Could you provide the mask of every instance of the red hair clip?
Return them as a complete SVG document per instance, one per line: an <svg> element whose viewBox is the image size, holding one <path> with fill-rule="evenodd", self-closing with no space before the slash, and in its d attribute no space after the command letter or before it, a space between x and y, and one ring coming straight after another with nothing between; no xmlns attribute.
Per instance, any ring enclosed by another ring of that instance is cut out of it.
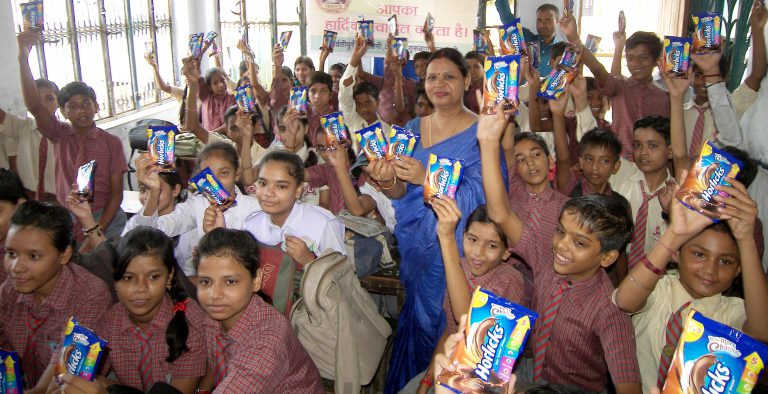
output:
<svg viewBox="0 0 768 394"><path fill-rule="evenodd" d="M184 300L176 303L175 303L172 309L172 313L175 314L175 313L180 311L185 313L189 299L188 298Z"/></svg>

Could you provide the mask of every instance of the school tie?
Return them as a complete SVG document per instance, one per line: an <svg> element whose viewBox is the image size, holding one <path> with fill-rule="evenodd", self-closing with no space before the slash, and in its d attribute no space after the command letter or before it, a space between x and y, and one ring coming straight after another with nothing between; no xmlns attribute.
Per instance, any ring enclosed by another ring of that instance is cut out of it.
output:
<svg viewBox="0 0 768 394"><path fill-rule="evenodd" d="M152 337L152 334L148 334L137 327L134 327L138 339L140 344L140 356L138 365L139 375L141 379L143 389L147 389L155 382L151 382L151 372L152 370L151 365L152 361L150 341Z"/></svg>
<svg viewBox="0 0 768 394"><path fill-rule="evenodd" d="M681 335L683 320L683 312L692 303L689 301L684 304L675 312L671 314L666 326L665 333L665 338L666 344L662 350L660 357L657 382L657 387L662 388L667 376L668 371L670 367L672 358Z"/></svg>
<svg viewBox="0 0 768 394"><path fill-rule="evenodd" d="M26 323L28 334L23 359L23 364L25 375L31 384L35 378L36 374L35 368L36 348L37 343L36 335L41 326L44 324L47 318L36 319L30 312Z"/></svg>
<svg viewBox="0 0 768 394"><path fill-rule="evenodd" d="M540 226L541 222L541 208L540 206L542 201L538 196L532 195L533 203L533 207L530 218L531 220L530 226L534 232L538 230Z"/></svg>
<svg viewBox="0 0 768 394"><path fill-rule="evenodd" d="M699 154L701 147L703 139L704 126L705 122L705 114L708 109L707 107L694 107L698 112L698 116L695 124L689 149L689 157L695 157Z"/></svg>
<svg viewBox="0 0 768 394"><path fill-rule="evenodd" d="M214 385L219 385L224 379L227 373L226 356L225 351L229 344L227 339L222 335L220 334L215 337L216 345L215 354L214 363L215 361L214 370Z"/></svg>
<svg viewBox="0 0 768 394"><path fill-rule="evenodd" d="M630 252L628 262L629 269L631 269L641 260L644 255L647 221L648 215L649 201L657 197L662 189L660 189L654 193L650 194L646 193L642 179L639 183L641 189L643 200L636 217L635 222L635 226L632 234Z"/></svg>
<svg viewBox="0 0 768 394"><path fill-rule="evenodd" d="M541 380L546 352L552 328L559 308L563 299L563 293L572 286L566 279L561 279L558 288L552 296L549 303L545 309L539 324L539 330L538 340L534 349L534 382L538 384Z"/></svg>
<svg viewBox="0 0 768 394"><path fill-rule="evenodd" d="M41 140L39 147L39 162L37 192L36 196L38 201L43 201L45 194L45 171L47 163L48 145L48 139L44 137Z"/></svg>

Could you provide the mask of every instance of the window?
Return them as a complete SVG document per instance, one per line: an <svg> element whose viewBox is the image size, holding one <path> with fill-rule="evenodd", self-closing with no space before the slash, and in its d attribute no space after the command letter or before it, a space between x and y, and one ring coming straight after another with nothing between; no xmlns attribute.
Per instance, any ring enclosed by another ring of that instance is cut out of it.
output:
<svg viewBox="0 0 768 394"><path fill-rule="evenodd" d="M99 120L113 117L157 103L168 97L155 86L151 69L144 64L145 48L154 48L161 74L174 75L175 56L173 46L171 10L172 0L44 0L45 26L43 32L43 45L37 47L29 57L35 77L46 77L61 86L73 81L83 81L95 90L100 108L97 116ZM21 25L20 14L15 12L16 26ZM16 10L26 0L14 0Z"/></svg>

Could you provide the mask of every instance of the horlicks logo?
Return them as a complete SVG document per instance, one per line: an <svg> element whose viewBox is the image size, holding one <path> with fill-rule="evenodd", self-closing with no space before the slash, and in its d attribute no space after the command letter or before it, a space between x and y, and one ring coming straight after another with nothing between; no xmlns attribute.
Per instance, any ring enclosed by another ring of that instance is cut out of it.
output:
<svg viewBox="0 0 768 394"><path fill-rule="evenodd" d="M681 51L680 49L676 47L677 48L672 49L672 61L675 69L678 69L680 65L681 61L681 55L682 57Z"/></svg>
<svg viewBox="0 0 768 394"><path fill-rule="evenodd" d="M157 152L160 157L161 155L161 159L165 154L165 148L166 150L165 143L165 139L163 138L158 138L157 147Z"/></svg>
<svg viewBox="0 0 768 394"><path fill-rule="evenodd" d="M73 341L87 346L88 345L89 345L88 337L86 335L78 333L75 333L73 336Z"/></svg>
<svg viewBox="0 0 768 394"><path fill-rule="evenodd" d="M558 72L555 78L551 80L550 87L557 88L560 84L565 75L565 73Z"/></svg>
<svg viewBox="0 0 768 394"><path fill-rule="evenodd" d="M514 315L511 308L500 305L499 305L492 303L491 306L491 314L494 316L502 315L506 316L511 319L514 319Z"/></svg>
<svg viewBox="0 0 768 394"><path fill-rule="evenodd" d="M67 369L70 374L74 374L77 372L77 368L80 364L80 362L83 356L82 352L79 348L75 348L70 357L70 359L67 363Z"/></svg>
<svg viewBox="0 0 768 394"><path fill-rule="evenodd" d="M720 362L717 362L714 368L710 368L707 372L707 382L706 386L701 388L701 394L720 394L725 391L731 378L731 370Z"/></svg>
<svg viewBox="0 0 768 394"><path fill-rule="evenodd" d="M712 29L713 31L713 25L710 23L706 23L704 27L704 37L707 43L711 43L714 41L713 34Z"/></svg>
<svg viewBox="0 0 768 394"><path fill-rule="evenodd" d="M209 183L202 179L198 182L198 186L208 193L215 199L217 203L221 203L223 199L219 195L217 190Z"/></svg>
<svg viewBox="0 0 768 394"><path fill-rule="evenodd" d="M509 31L508 33L510 37L510 43L513 48L518 49L520 48L520 44L518 35L513 31Z"/></svg>
<svg viewBox="0 0 768 394"><path fill-rule="evenodd" d="M497 351L501 344L504 334L504 330L502 326L496 323L492 329L488 331L486 343L481 348L482 354L482 358L477 364L475 370L476 375L487 382L491 373Z"/></svg>
<svg viewBox="0 0 768 394"><path fill-rule="evenodd" d="M718 166L712 177L708 180L708 184L706 189L701 194L702 198L706 201L710 201L713 195L716 191L715 187L716 187L723 178L725 174L725 168Z"/></svg>
<svg viewBox="0 0 768 394"><path fill-rule="evenodd" d="M723 352L728 354L736 358L741 357L741 352L737 348L736 344L724 338L720 337L708 336L709 341L707 347L710 353L719 352Z"/></svg>
<svg viewBox="0 0 768 394"><path fill-rule="evenodd" d="M449 171L445 170L444 170L440 172L438 180L438 190L442 191L446 190L446 188L448 181L449 175Z"/></svg>

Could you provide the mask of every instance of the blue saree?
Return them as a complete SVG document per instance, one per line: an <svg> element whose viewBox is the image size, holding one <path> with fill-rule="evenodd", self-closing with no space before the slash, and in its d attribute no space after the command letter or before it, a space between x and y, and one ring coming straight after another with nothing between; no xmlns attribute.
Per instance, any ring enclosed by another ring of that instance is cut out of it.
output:
<svg viewBox="0 0 768 394"><path fill-rule="evenodd" d="M397 332L389 366L385 390L386 394L396 393L413 377L427 368L446 322L446 316L441 309L446 285L443 262L436 232L437 219L431 207L423 203L423 186L408 184L403 198L393 201L397 222L395 232L401 258L400 279L406 290L406 299L399 316ZM427 149L419 143L414 150L413 157L427 167L430 153L464 162L464 173L456 195L456 201L463 215L456 231L457 240L461 240L466 219L473 210L485 202L481 176L480 153L476 137L477 127L476 123L465 130ZM420 135L420 117L410 121L405 127ZM501 163L505 184L508 182L506 166ZM457 242L461 251L463 243Z"/></svg>

